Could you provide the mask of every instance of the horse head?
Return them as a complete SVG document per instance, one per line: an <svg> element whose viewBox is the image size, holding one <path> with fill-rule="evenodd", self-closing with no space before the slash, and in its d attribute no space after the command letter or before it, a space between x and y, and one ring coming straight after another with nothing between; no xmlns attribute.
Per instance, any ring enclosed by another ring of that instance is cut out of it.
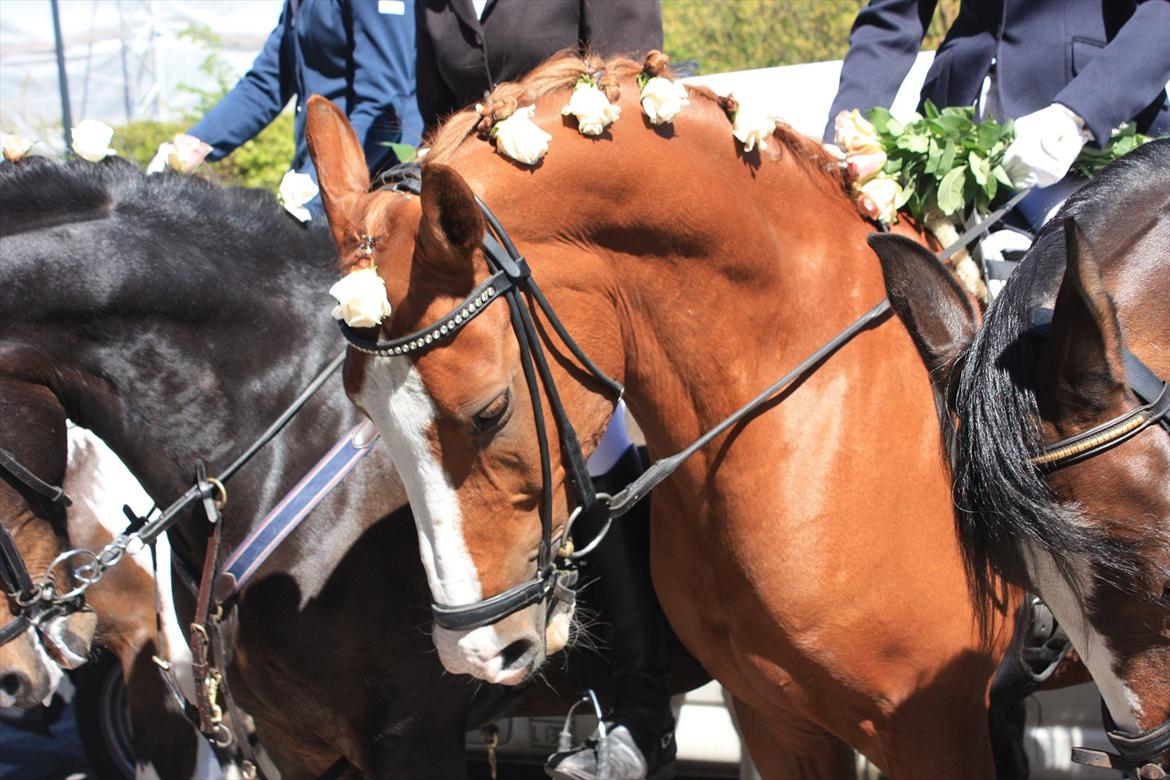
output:
<svg viewBox="0 0 1170 780"><path fill-rule="evenodd" d="M6 598L0 600L0 630L6 638L0 645L0 707L31 707L51 697L63 676L61 669L74 669L88 658L96 627L95 614L73 599L58 606L52 600L68 593L75 585L67 562L57 558L68 548L64 505L44 495L45 488L61 484L66 454L64 415L53 398L41 388L13 381L0 381L0 413L6 421L4 442L5 460L0 470L0 525L5 549L0 557Z"/></svg>
<svg viewBox="0 0 1170 780"><path fill-rule="evenodd" d="M466 147L432 154L422 169L419 196L390 189L371 192L361 149L343 115L324 99L312 100L307 131L344 273L372 263L385 283L392 313L380 329L356 329L367 338L398 337L420 331L419 342L401 354L370 355L352 349L346 364L346 392L381 428L414 508L421 551L437 613L497 598L523 604L517 611L486 610L482 618L436 625L433 637L446 668L502 684L517 684L569 640L572 603L539 598L553 591L550 559L572 513L581 503L574 493L580 485L566 452L577 449L587 455L603 434L617 396L591 374L541 311L526 344L513 327L537 305L527 292L506 304L489 284L500 272L485 255L485 213L475 198L478 192L511 217L508 226L539 266L540 286L560 317L574 323L572 335L582 353L609 375L623 380L624 352L607 254L565 237L575 230L567 211L575 207L597 226L613 222L612 194L583 182L582 195L572 206L557 198L546 198L539 213L495 185L506 180L531 195L531 170L506 162L483 145L476 160ZM570 143L583 140L543 95L535 120ZM578 57L549 63L553 68L572 64L554 91L561 99L587 66ZM572 175L567 153L541 162L541 177ZM541 349L547 357L547 379L538 379L530 357ZM627 89L622 109L638 116L637 89ZM472 111L452 122L475 121ZM638 66L627 64L631 85ZM494 194L484 191L490 174ZM566 427L576 435L566 444ZM662 144L658 135L637 130Z"/></svg>
<svg viewBox="0 0 1170 780"><path fill-rule="evenodd" d="M1065 627L1097 683L1116 729L1114 741L1126 759L1126 739L1167 727L1170 717L1170 460L1170 427L1158 430L1158 413L1165 413L1168 331L1170 221L1166 217L1170 191L1151 174L1166 163L1168 143L1156 142L1134 154L1085 187L1045 229L980 328L976 313L929 253L893 236L870 240L881 259L891 302L910 332L958 428L951 463L956 480L957 521L975 591L986 597L989 572L1004 574L1043 597ZM1137 373L1160 381L1142 382Z"/></svg>

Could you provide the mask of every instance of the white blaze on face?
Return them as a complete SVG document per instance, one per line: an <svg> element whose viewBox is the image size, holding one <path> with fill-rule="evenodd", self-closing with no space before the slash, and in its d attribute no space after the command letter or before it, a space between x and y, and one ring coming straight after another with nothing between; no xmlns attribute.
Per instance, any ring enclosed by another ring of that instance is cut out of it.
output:
<svg viewBox="0 0 1170 780"><path fill-rule="evenodd" d="M464 538L459 500L449 477L435 456L428 434L436 419L437 410L415 366L406 358L380 359L367 371L359 394L361 403L381 432L410 499L418 533L421 558L435 603L455 606L475 603L483 598L478 573ZM494 683L515 684L524 679L525 670L504 670L501 653L507 644L493 625L468 631L451 631L435 626L433 637L442 663L452 673L470 674Z"/></svg>
<svg viewBox="0 0 1170 780"><path fill-rule="evenodd" d="M1070 640L1090 672L1115 723L1123 730L1133 733L1141 732L1137 720L1142 711L1139 699L1119 676L1114 658L1105 638L1084 617L1076 595L1062 576L1051 556L1030 545L1024 545L1024 559L1028 565L1028 572L1040 595L1068 635ZM1095 580L1086 562L1077 565L1076 575L1084 600L1091 602Z"/></svg>

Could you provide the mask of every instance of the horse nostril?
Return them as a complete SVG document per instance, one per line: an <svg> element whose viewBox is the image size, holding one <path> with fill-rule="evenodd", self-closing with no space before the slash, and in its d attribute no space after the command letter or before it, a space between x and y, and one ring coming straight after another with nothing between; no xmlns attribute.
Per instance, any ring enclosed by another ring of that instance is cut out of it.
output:
<svg viewBox="0 0 1170 780"><path fill-rule="evenodd" d="M0 677L0 691L9 696L17 699L21 698L21 694L29 688L29 680L27 676L19 672L11 672Z"/></svg>
<svg viewBox="0 0 1170 780"><path fill-rule="evenodd" d="M513 642L506 646L501 653L501 657L502 665L504 670L511 670L522 660L526 660L527 657L534 644L531 639L521 639Z"/></svg>

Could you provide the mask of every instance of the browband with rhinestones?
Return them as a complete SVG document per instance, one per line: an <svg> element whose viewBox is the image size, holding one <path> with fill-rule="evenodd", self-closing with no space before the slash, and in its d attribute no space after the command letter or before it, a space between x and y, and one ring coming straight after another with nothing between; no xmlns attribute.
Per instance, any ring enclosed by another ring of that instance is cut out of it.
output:
<svg viewBox="0 0 1170 780"><path fill-rule="evenodd" d="M457 332L494 300L512 287L512 282L504 271L498 271L474 289L463 302L444 317L429 327L402 337L381 341L365 339L342 320L338 320L338 324L345 338L353 348L363 353L375 356L389 356L410 354L428 349Z"/></svg>

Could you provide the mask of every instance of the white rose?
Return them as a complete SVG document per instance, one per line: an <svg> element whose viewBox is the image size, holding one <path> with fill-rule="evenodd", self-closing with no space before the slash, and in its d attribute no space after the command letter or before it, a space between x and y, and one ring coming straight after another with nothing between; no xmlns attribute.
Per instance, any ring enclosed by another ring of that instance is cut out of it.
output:
<svg viewBox="0 0 1170 780"><path fill-rule="evenodd" d="M117 154L110 146L114 132L113 128L97 120L83 119L76 127L72 128L72 143L73 151L80 157L91 162L98 162L109 156Z"/></svg>
<svg viewBox="0 0 1170 780"><path fill-rule="evenodd" d="M498 152L518 162L530 165L537 163L547 152L551 135L543 130L532 121L536 106L527 106L518 109L508 118L495 124L493 131Z"/></svg>
<svg viewBox="0 0 1170 780"><path fill-rule="evenodd" d="M168 161L170 157L175 151L174 143L168 142L163 142L159 146L155 156L151 160L146 169L147 174L153 174L162 173L168 166Z"/></svg>
<svg viewBox="0 0 1170 780"><path fill-rule="evenodd" d="M876 130L870 122L861 115L860 111L855 109L851 111L841 111L835 118L835 144L848 154L868 153L880 151L882 147Z"/></svg>
<svg viewBox="0 0 1170 780"><path fill-rule="evenodd" d="M23 159L35 143L35 141L13 134L2 134L0 137L0 146L2 146L3 154L4 159L13 162Z"/></svg>
<svg viewBox="0 0 1170 780"><path fill-rule="evenodd" d="M855 188L858 202L863 211L870 217L892 225L897 221L897 202L902 194L900 186L896 180L884 174L882 174L871 179L860 186Z"/></svg>
<svg viewBox="0 0 1170 780"><path fill-rule="evenodd" d="M759 109L741 104L736 112L733 122L733 134L744 146L744 152L750 152L758 146L762 151L767 149L766 139L771 137L776 127L776 121L772 116Z"/></svg>
<svg viewBox="0 0 1170 780"><path fill-rule="evenodd" d="M280 199L285 209L300 221L307 222L311 219L311 214L305 205L318 195L319 189L317 183L307 174L300 173L290 170L283 176L279 189Z"/></svg>
<svg viewBox="0 0 1170 780"><path fill-rule="evenodd" d="M350 327L372 327L377 325L391 313L384 281L373 268L367 267L350 272L330 288L329 293L339 302L332 312L334 319L344 320Z"/></svg>
<svg viewBox="0 0 1170 780"><path fill-rule="evenodd" d="M562 115L573 115L577 117L579 130L583 134L589 136L599 136L607 126L617 120L620 115L620 106L613 104L599 88L590 84L580 84L574 88L569 104L562 109Z"/></svg>
<svg viewBox="0 0 1170 780"><path fill-rule="evenodd" d="M646 82L641 91L641 106L652 124L659 125L672 122L680 111L690 103L685 85L659 76L655 76Z"/></svg>

